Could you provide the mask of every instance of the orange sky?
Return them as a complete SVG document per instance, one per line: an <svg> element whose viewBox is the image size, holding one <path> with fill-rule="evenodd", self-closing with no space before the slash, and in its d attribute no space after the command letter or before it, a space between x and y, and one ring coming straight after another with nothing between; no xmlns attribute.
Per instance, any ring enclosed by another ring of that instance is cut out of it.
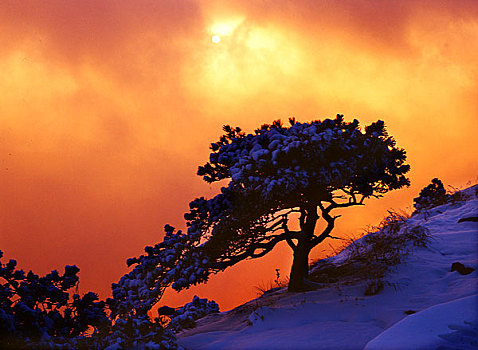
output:
<svg viewBox="0 0 478 350"><path fill-rule="evenodd" d="M208 161L208 145L220 136L222 124L238 125L249 132L263 123L293 115L301 122L344 114L347 120L357 117L363 124L384 118L390 132L408 152L412 187L389 194L381 201L370 201L366 207L346 211L336 230L341 234L357 235L366 224L376 224L390 208L410 207L413 197L435 176L456 187L477 179L478 83L478 2L468 1L307 1L303 0L235 1L190 1L174 0L152 1L32 1L2 0L0 8L0 249L18 260L21 267L43 273L74 263L81 268L80 291L94 290L107 297L112 283L126 272L125 258L141 254L143 246L159 242L165 222L183 229L182 217L190 200L201 195L213 196L217 187L208 185L195 175L197 167ZM275 279L275 267L288 274L292 257L288 247L281 246L264 259L240 264L215 277L207 284L179 294L168 293L164 301L174 306L189 301L195 293L217 300L224 310L255 296L254 286ZM313 257L327 253L327 242L314 250ZM216 44L210 39L217 34L222 40Z"/></svg>

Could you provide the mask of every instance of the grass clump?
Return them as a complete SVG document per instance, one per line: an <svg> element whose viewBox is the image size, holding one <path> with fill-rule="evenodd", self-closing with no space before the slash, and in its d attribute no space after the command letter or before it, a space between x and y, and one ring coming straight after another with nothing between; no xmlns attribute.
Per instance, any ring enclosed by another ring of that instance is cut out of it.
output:
<svg viewBox="0 0 478 350"><path fill-rule="evenodd" d="M348 284L360 281L367 281L364 295L375 295L389 283L384 280L385 273L398 264L417 247L427 247L432 239L428 230L422 226L411 226L406 224L406 220L411 216L405 212L389 211L389 215L377 226L366 229L363 237L357 240L349 239L342 249L343 258L334 263L327 259L320 260L315 264L309 277L311 281L321 283L337 283ZM415 212L411 215L419 213L424 215L425 219L430 215L430 210L440 205L447 204L454 204L468 200L470 196L474 195L478 197L478 184L467 192L451 187L450 191L446 191L441 180L435 178L427 187L423 188L418 197L414 199Z"/></svg>
<svg viewBox="0 0 478 350"><path fill-rule="evenodd" d="M426 247L430 240L430 235L427 229L421 226L408 227L404 222L410 217L403 212L389 211L389 215L376 227L368 229L365 236L358 240L351 242L344 250L345 258L338 264L332 263L325 260L319 261L310 276L312 281L322 283L352 283L365 280L367 283L364 295L375 295L388 283L384 281L385 273L400 262L416 247Z"/></svg>
<svg viewBox="0 0 478 350"><path fill-rule="evenodd" d="M270 281L266 283L262 282L258 284L258 285L254 287L259 297L264 295L269 294L283 288L288 286L289 282L289 278L288 277L284 278L281 278L280 271L279 269L276 269L276 278L272 281Z"/></svg>

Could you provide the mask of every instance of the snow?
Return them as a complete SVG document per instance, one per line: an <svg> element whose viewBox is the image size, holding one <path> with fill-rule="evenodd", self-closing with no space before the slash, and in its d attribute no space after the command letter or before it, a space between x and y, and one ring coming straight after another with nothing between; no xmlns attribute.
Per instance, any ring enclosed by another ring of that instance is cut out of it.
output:
<svg viewBox="0 0 478 350"><path fill-rule="evenodd" d="M463 298L449 302L436 305L418 313L413 314L398 322L368 343L365 348L366 350L396 349L428 349L432 346L438 347L444 343L443 335L453 333L455 329L461 330L463 326L476 324L476 320L478 307L478 295L474 295L469 297ZM460 348L468 344L455 344L455 346L461 345ZM478 345L478 338L475 345Z"/></svg>
<svg viewBox="0 0 478 350"><path fill-rule="evenodd" d="M180 345L187 349L392 349L467 349L478 348L478 224L474 222L457 223L460 218L478 216L478 201L475 196L476 186L466 191L472 198L467 201L444 205L430 210L427 215L417 214L408 219L406 225L412 227L419 225L427 228L433 237L428 247L418 247L385 277L385 288L375 296L364 296L365 281L352 284L333 284L313 292L301 293L288 293L283 289L249 302L233 310L208 316L198 321L196 328L177 334ZM476 270L466 276L450 271L452 262L459 262ZM343 253L334 259L343 259Z"/></svg>

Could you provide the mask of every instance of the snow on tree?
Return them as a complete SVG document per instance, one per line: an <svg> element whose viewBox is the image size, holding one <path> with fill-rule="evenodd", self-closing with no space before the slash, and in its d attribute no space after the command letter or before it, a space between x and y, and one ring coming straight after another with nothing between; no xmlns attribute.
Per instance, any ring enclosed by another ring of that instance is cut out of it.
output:
<svg viewBox="0 0 478 350"><path fill-rule="evenodd" d="M209 275L225 269L245 259L262 257L274 248L278 242L285 241L292 248L294 257L290 277L289 291L301 291L313 288L308 281L308 257L311 249L331 236L338 215L332 215L332 210L363 204L366 198L380 197L388 191L408 186L409 182L405 175L409 170L404 150L396 147L394 139L387 134L384 123L380 120L360 130L359 121L346 122L340 114L336 118L302 124L290 119L290 126L284 127L279 121L263 126L248 136L238 128L224 127L225 133L218 142L212 144L209 162L199 168L198 173L209 183L222 180L229 180L219 194L210 199L198 198L190 202L190 212L185 214L187 234L166 224L163 242L145 248L145 254L128 260L127 264L135 267L112 286L113 296L104 303L94 293L74 294L71 301L68 291L78 285L77 266L66 266L63 276L55 270L43 277L16 269L15 259L0 265L0 330L0 345L8 347L107 347L113 349L136 347L174 349L178 347L172 331L190 323L205 314L219 311L216 303L197 298L180 309L174 310L171 325L165 328L159 319L151 320L148 313L169 286L178 291L208 280ZM317 223L321 217L325 222L325 228L317 233ZM296 231L289 226L292 220L298 220ZM443 192L438 182L432 192ZM90 330L94 330L93 336L86 336ZM111 310L108 318L106 308Z"/></svg>
<svg viewBox="0 0 478 350"><path fill-rule="evenodd" d="M135 266L131 272L123 277L119 284L113 286L113 295L119 300L116 312L144 312L160 299L165 288L171 286L178 291L208 280L208 276L244 260L262 257L273 249L278 242L285 241L292 248L294 257L290 277L289 291L301 291L311 288L308 278L308 257L311 249L331 236L338 215L332 215L332 210L364 204L365 198L380 197L387 192L410 185L406 175L410 168L406 163L406 151L396 147L395 141L386 131L384 122L380 120L367 126L362 131L357 120L345 123L342 114L333 119L300 124L291 118L288 128L276 121L269 125L264 125L253 134L246 135L240 128L224 127L225 133L218 142L211 144L210 161L197 170L207 183L229 180L218 195L210 199L198 198L190 202L190 212L185 214L188 228L187 233L177 232L167 224L164 241L145 250L147 254L131 259L128 263ZM316 232L317 223L321 217L327 225L322 232ZM291 229L289 224L297 217L299 230Z"/></svg>
<svg viewBox="0 0 478 350"><path fill-rule="evenodd" d="M17 262L12 259L5 263L1 261L3 254L0 250L0 349L30 348L35 349L129 349L133 348L154 349L179 349L172 327L166 328L157 320L151 320L146 313L125 314L123 318L112 312L108 314L107 308L116 305L118 301L110 298L107 303L99 300L97 294L89 292L82 296L70 290L78 287L79 279L78 275L79 267L66 265L63 275L55 270L45 276L41 277L31 271L27 273L16 268ZM217 304L198 298L192 302L193 306L186 305L188 319L193 319L212 311ZM140 285L143 281L135 282Z"/></svg>
<svg viewBox="0 0 478 350"><path fill-rule="evenodd" d="M112 290L113 298L108 298L107 303L111 311L110 317L115 322L111 334L105 339L109 350L135 348L141 346L148 348L175 349L179 348L173 333L186 323L193 321L200 315L205 315L213 310L216 303L195 297L191 303L184 306L186 312L181 312L168 307L163 307L171 310L176 318L166 329L159 318L151 319L148 313L159 300L167 287L172 284L174 288L177 281L181 281L182 275L181 271L188 271L199 267L200 254L194 250L198 243L194 235L183 234L182 231L176 231L171 225L166 225L163 241L153 246L145 247L145 255L126 260L128 266L135 265L133 269L122 277L118 283L112 283ZM199 277L200 271L195 271Z"/></svg>
<svg viewBox="0 0 478 350"><path fill-rule="evenodd" d="M197 248L200 236L184 234L180 230L176 232L172 226L165 225L165 235L163 241L153 246L144 247L146 254L136 258L127 259L128 266L135 265L133 269L122 277L119 282L112 285L113 298L108 300L112 313L112 317L134 317L138 315L145 315L159 300L167 287L171 285L176 289L184 284L190 285L207 280L207 270L199 266L208 262L204 259L200 259L203 255ZM194 270L195 281L191 276L188 280L183 282L184 274L191 274Z"/></svg>
<svg viewBox="0 0 478 350"><path fill-rule="evenodd" d="M107 331L111 324L105 312L105 303L99 300L95 293L89 292L82 296L75 293L70 300L69 291L78 285L78 277L79 267L66 265L63 275L55 270L45 276L41 277L30 271L26 273L22 270L16 269L17 262L11 258L7 263L0 263L0 348L64 348L68 349L73 348L88 347L96 341L98 333ZM0 259L4 256L0 250ZM89 332L89 337L84 336Z"/></svg>
<svg viewBox="0 0 478 350"><path fill-rule="evenodd" d="M429 185L422 189L418 197L414 198L414 206L417 212L419 212L430 208L436 206L443 204L447 201L449 196L447 194L442 181L437 178L434 178Z"/></svg>
<svg viewBox="0 0 478 350"><path fill-rule="evenodd" d="M194 296L192 301L175 310L174 311L171 316L171 319L168 325L168 329L174 330L176 332L183 329L190 328L194 327L196 323L195 321L205 316L210 314L219 312L219 307L217 303L213 301L206 298L199 298L198 296Z"/></svg>
<svg viewBox="0 0 478 350"><path fill-rule="evenodd" d="M264 125L253 134L246 135L240 128L224 127L225 133L218 142L212 144L209 162L199 168L198 173L209 183L226 179L231 179L217 196L208 200L199 198L190 203L190 213L185 214L189 235L200 236L203 243L196 249L207 259L207 264L200 267L209 273L220 271L245 259L262 257L269 252L281 241L286 241L293 251L294 258L290 275L289 291L302 291L310 288L307 278L308 274L308 257L311 249L331 236L337 216L331 215L334 209L362 205L367 198L380 197L387 192L409 185L409 180L405 175L411 168L405 163L406 151L396 147L395 140L387 133L384 122L380 120L367 126L361 131L357 120L345 122L342 115L337 115L336 119L299 123L290 118L290 127L284 127L278 120L270 125ZM196 281L195 271L183 274L181 287L187 287L191 281ZM299 230L291 230L288 222L297 214ZM323 232L316 232L317 223L320 217L327 223Z"/></svg>
<svg viewBox="0 0 478 350"><path fill-rule="evenodd" d="M134 317L120 318L116 319L111 331L103 340L103 344L108 346L97 347L107 350L134 349L162 349L177 350L182 349L177 343L177 341L172 330L164 328L160 322L155 321L151 321L147 315L135 315Z"/></svg>

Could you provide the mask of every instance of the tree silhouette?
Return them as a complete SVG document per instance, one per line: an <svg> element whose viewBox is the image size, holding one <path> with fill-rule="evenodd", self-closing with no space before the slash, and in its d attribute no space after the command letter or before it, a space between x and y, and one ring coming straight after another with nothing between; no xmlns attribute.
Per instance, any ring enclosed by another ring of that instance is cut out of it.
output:
<svg viewBox="0 0 478 350"><path fill-rule="evenodd" d="M231 179L216 197L208 200L200 198L190 203L191 212L185 215L189 228L187 233L199 235L205 241L197 248L208 260L206 268L211 272L217 272L248 258L259 258L271 251L279 242L286 241L293 251L294 258L290 275L289 291L307 290L311 285L307 282L308 270L308 257L311 249L329 237L339 216L332 215L332 210L364 204L365 198L380 197L386 192L409 185L409 181L405 176L410 167L405 164L406 152L396 147L394 139L388 135L383 121L378 121L366 127L364 133L360 130L358 121L344 122L343 115L337 115L335 120L314 121L309 123L298 123L290 118L290 127L284 127L279 120L269 125L264 125L253 134L246 135L240 128L224 127L225 134L215 143L211 145L210 161L199 168L198 173L209 183L226 179ZM317 222L321 217L326 223L325 229L316 233ZM294 217L298 217L298 230L292 230L289 224ZM191 280L190 275L186 284Z"/></svg>
<svg viewBox="0 0 478 350"><path fill-rule="evenodd" d="M106 314L105 302L99 300L95 293L89 292L81 296L75 292L70 299L71 289L78 287L79 279L78 275L79 267L66 265L63 274L55 270L42 277L30 271L26 273L16 268L17 264L16 260L11 259L6 263L1 263L4 252L0 251L0 349L37 348L85 348L97 341L99 332L107 332L111 324ZM91 336L85 336L89 331Z"/></svg>
<svg viewBox="0 0 478 350"><path fill-rule="evenodd" d="M311 249L331 236L338 215L331 214L333 210L364 204L364 200L371 197L380 197L388 191L408 186L410 181L405 175L411 168L405 163L406 151L396 147L395 140L388 135L383 120L369 125L362 131L357 120L345 122L341 114L335 118L301 124L290 118L290 126L286 127L279 121L264 125L253 134L246 135L240 128L224 127L224 135L215 143L211 144L210 161L198 168L198 173L208 183L224 180L229 181L219 194L210 199L198 198L190 202L190 211L185 214L188 229L186 234L166 224L164 241L145 248L146 255L127 260L134 268L113 286L114 305L112 314L125 315L145 314L161 297L165 289L171 285L177 291L208 280L209 275L225 269L243 260L262 257L273 249L279 242L284 241L291 247L294 257L290 275L289 291L304 291L313 287L308 280L308 259ZM317 224L320 218L325 222L325 228L317 233ZM291 226L295 219L297 229Z"/></svg>

